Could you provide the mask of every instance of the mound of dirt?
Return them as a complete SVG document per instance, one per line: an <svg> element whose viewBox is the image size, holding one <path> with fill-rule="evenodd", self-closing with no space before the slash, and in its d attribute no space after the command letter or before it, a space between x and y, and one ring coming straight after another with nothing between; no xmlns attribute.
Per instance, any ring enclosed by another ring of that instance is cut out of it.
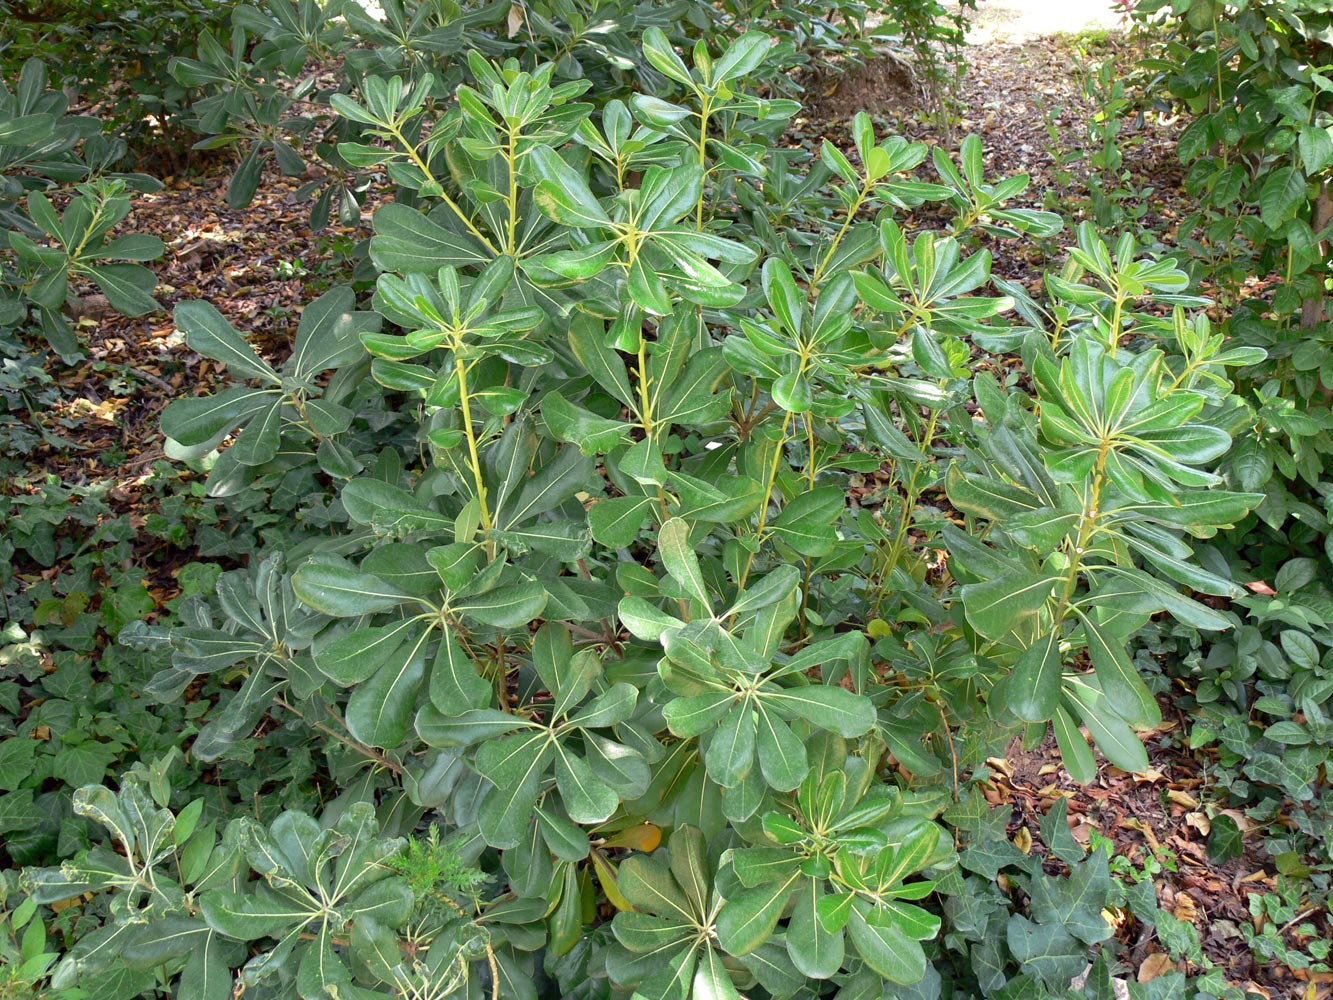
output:
<svg viewBox="0 0 1333 1000"><path fill-rule="evenodd" d="M886 55L841 74L827 76L809 86L808 91L812 98L806 112L811 119L829 121L847 120L862 110L876 117L897 117L918 107L921 102L921 90L911 68L900 57Z"/></svg>

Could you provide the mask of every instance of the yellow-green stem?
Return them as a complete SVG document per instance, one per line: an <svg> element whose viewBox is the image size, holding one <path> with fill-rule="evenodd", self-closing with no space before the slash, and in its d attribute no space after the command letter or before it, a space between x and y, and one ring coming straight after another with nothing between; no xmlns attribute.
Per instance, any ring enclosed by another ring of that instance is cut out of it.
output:
<svg viewBox="0 0 1333 1000"><path fill-rule="evenodd" d="M711 112L711 102L706 94L702 99L700 118L699 163L702 176L706 179L707 171L707 157L706 148L709 119ZM706 185L701 191L696 208L696 229L703 230L704 206L706 195Z"/></svg>
<svg viewBox="0 0 1333 1000"><path fill-rule="evenodd" d="M455 201L444 191L442 186L412 143L409 142L398 127L391 126L390 131L411 161L417 166L428 180L441 188L439 197L454 213L476 239L494 256L499 256L499 251L491 241L478 229Z"/></svg>
<svg viewBox="0 0 1333 1000"><path fill-rule="evenodd" d="M494 526L488 503L470 408L470 402L467 385L466 363L455 353L455 372L459 383L460 405L478 502L482 527L488 534L485 545L488 557L494 557L494 541L488 536Z"/></svg>
<svg viewBox="0 0 1333 1000"><path fill-rule="evenodd" d="M507 253L514 257L517 252L518 203L517 176L517 136L515 130L511 128L509 134L508 151L507 155L509 178L509 194L508 198L509 218L507 240Z"/></svg>
<svg viewBox="0 0 1333 1000"><path fill-rule="evenodd" d="M824 257L818 266L811 280L812 287L818 286L835 253L850 227L869 192L870 183L868 180L858 194L855 202L850 208L844 221Z"/></svg>
<svg viewBox="0 0 1333 1000"><path fill-rule="evenodd" d="M775 448L766 481L760 511L758 524L755 533L756 543L760 542L767 523L768 514L772 493L775 487L780 463L783 456L792 415L789 410L785 415ZM738 590L744 590L756 553L752 552L747 555L746 564L738 582Z"/></svg>

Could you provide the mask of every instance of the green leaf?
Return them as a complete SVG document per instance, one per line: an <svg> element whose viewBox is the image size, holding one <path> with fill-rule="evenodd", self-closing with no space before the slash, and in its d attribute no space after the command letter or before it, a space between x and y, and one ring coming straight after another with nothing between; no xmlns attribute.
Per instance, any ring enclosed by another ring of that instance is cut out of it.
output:
<svg viewBox="0 0 1333 1000"><path fill-rule="evenodd" d="M316 645L314 658L316 667L336 684L345 687L360 683L373 676L383 663L392 658L406 644L415 645L420 638L413 633L419 631L424 632L424 626L413 619L403 619L386 626L362 628L342 635L326 644Z"/></svg>
<svg viewBox="0 0 1333 1000"><path fill-rule="evenodd" d="M724 788L732 788L739 784L751 770L754 762L756 738L756 725L753 709L744 701L730 709L711 738L704 755L709 777Z"/></svg>
<svg viewBox="0 0 1333 1000"><path fill-rule="evenodd" d="M349 732L358 741L372 747L393 748L402 743L411 725L420 686L425 674L425 649L427 634L423 634L415 643L405 643L392 657L387 659L374 676L354 689L346 707L345 718Z"/></svg>
<svg viewBox="0 0 1333 1000"><path fill-rule="evenodd" d="M1042 608L1050 596L1057 578L1028 574L1015 574L964 586L960 592L967 621L984 637L994 639L1003 637Z"/></svg>
<svg viewBox="0 0 1333 1000"><path fill-rule="evenodd" d="M584 759L558 745L555 766L556 783L561 796L561 800L572 821L582 824L597 824L605 821L614 813L620 801L616 793L597 777Z"/></svg>
<svg viewBox="0 0 1333 1000"><path fill-rule="evenodd" d="M868 915L862 913L860 907L853 907L847 927L851 942L868 966L878 974L895 983L908 984L920 981L926 974L927 962L921 945L901 931L889 916L872 909Z"/></svg>
<svg viewBox="0 0 1333 1000"><path fill-rule="evenodd" d="M718 59L710 75L711 81L715 83L725 83L745 77L759 68L770 51L771 41L770 36L758 31L748 31L732 42Z"/></svg>
<svg viewBox="0 0 1333 1000"><path fill-rule="evenodd" d="M624 364L614 350L606 346L604 324L581 312L572 319L568 335L570 347L586 372L593 377L600 386L627 407L635 407L636 399L628 381Z"/></svg>
<svg viewBox="0 0 1333 1000"><path fill-rule="evenodd" d="M176 326L184 334L187 345L200 354L225 364L234 375L256 379L274 386L281 386L281 378L226 320L214 306L205 301L187 301L177 305L173 314Z"/></svg>
<svg viewBox="0 0 1333 1000"><path fill-rule="evenodd" d="M1070 716L1063 707L1057 706L1052 719L1053 726L1063 763L1071 778L1082 785L1092 781L1096 775L1096 764L1091 749Z"/></svg>
<svg viewBox="0 0 1333 1000"><path fill-rule="evenodd" d="M601 417L564 399L558 392L553 391L546 394L541 403L542 414L552 434L559 440L576 444L585 455L592 456L604 454L625 440L630 429L629 425L615 419Z"/></svg>
<svg viewBox="0 0 1333 1000"><path fill-rule="evenodd" d="M813 404L813 390L805 374L801 372L790 372L780 377L773 382L771 389L773 400L783 410L794 413L803 413L809 411Z"/></svg>
<svg viewBox="0 0 1333 1000"><path fill-rule="evenodd" d="M693 931L693 925L682 919L666 917L637 911L616 913L612 926L617 941L630 951L638 953L657 953L668 947L686 940Z"/></svg>
<svg viewBox="0 0 1333 1000"><path fill-rule="evenodd" d="M554 458L544 464L525 481L514 500L501 506L497 500L495 515L497 528L509 530L557 507L588 486L595 470L592 460L577 449L561 448Z"/></svg>
<svg viewBox="0 0 1333 1000"><path fill-rule="evenodd" d="M1270 230L1280 229L1286 221L1296 217L1298 210L1307 202L1307 181L1303 173L1290 165L1269 172L1260 192L1259 203L1261 219Z"/></svg>
<svg viewBox="0 0 1333 1000"><path fill-rule="evenodd" d="M492 692L491 685L479 675L473 662L466 654L454 636L453 630L446 627L430 673L429 692L430 701L439 711L448 715L460 715L465 710L485 708L489 704Z"/></svg>
<svg viewBox="0 0 1333 1000"><path fill-rule="evenodd" d="M224 943L217 933L206 936L190 953L177 985L176 1000L229 1000L233 995L233 980L229 966L224 955Z"/></svg>
<svg viewBox="0 0 1333 1000"><path fill-rule="evenodd" d="M1298 138L1298 146L1307 176L1318 174L1333 163L1333 140L1327 128L1306 125L1301 127Z"/></svg>
<svg viewBox="0 0 1333 1000"><path fill-rule="evenodd" d="M617 880L620 891L636 908L674 920L678 919L694 924L696 914L666 865L657 859L641 854L634 854L621 863Z"/></svg>
<svg viewBox="0 0 1333 1000"><path fill-rule="evenodd" d="M748 954L771 937L788 900L798 881L804 878L798 871L781 881L743 890L725 901L718 914L716 923L718 942L730 955L737 956Z"/></svg>
<svg viewBox="0 0 1333 1000"><path fill-rule="evenodd" d="M674 50L662 30L654 25L644 30L642 42L644 54L650 64L670 79L691 87L693 83L689 70L684 62Z"/></svg>
<svg viewBox="0 0 1333 1000"><path fill-rule="evenodd" d="M263 465L273 460L281 446L281 419L284 401L279 399L255 415L238 435L229 453L240 464L253 467Z"/></svg>
<svg viewBox="0 0 1333 1000"><path fill-rule="evenodd" d="M462 267L486 262L489 258L472 236L450 231L416 209L391 201L375 211L373 219L376 234L370 241L370 257L381 270L391 272L436 274L442 266Z"/></svg>
<svg viewBox="0 0 1333 1000"><path fill-rule="evenodd" d="M768 708L776 710L785 718L803 718L814 726L848 738L863 735L876 724L876 710L870 699L840 687L825 685L810 685L798 687L778 689L766 686L759 693Z"/></svg>
<svg viewBox="0 0 1333 1000"><path fill-rule="evenodd" d="M697 737L713 729L736 701L735 693L731 689L672 699L663 707L663 715L672 733L683 738Z"/></svg>
<svg viewBox="0 0 1333 1000"><path fill-rule="evenodd" d="M453 520L428 508L408 491L375 478L366 477L352 480L343 486L340 499L350 518L356 523L367 525L382 533L402 535L422 529L452 530Z"/></svg>
<svg viewBox="0 0 1333 1000"><path fill-rule="evenodd" d="M657 538L659 555L666 570L686 591L695 600L706 608L710 607L711 603L697 557L690 543L690 526L681 518L671 518L660 527Z"/></svg>
<svg viewBox="0 0 1333 1000"><path fill-rule="evenodd" d="M293 352L285 367L298 378L308 378L327 370L341 368L363 358L366 352L361 336L375 334L382 323L377 313L355 310L356 296L350 285L335 286L308 304L302 312Z"/></svg>
<svg viewBox="0 0 1333 1000"><path fill-rule="evenodd" d="M1110 763L1126 771L1141 773L1148 769L1147 750L1127 723L1116 715L1102 693L1084 682L1070 685L1066 692L1097 746Z"/></svg>
<svg viewBox="0 0 1333 1000"><path fill-rule="evenodd" d="M813 979L829 979L841 969L845 953L844 936L840 927L836 932L825 929L818 917L818 905L825 896L819 879L806 879L799 889L796 904L787 928L787 949L792 962L803 975Z"/></svg>
<svg viewBox="0 0 1333 1000"><path fill-rule="evenodd" d="M292 587L297 597L306 605L319 612L337 617L354 617L390 609L411 600L410 596L403 593L372 574L357 571L345 563L309 562L300 567L292 576Z"/></svg>
<svg viewBox="0 0 1333 1000"><path fill-rule="evenodd" d="M446 715L432 705L426 705L418 714L416 724L417 732L428 745L439 747L468 746L532 724L518 716L498 710L480 709Z"/></svg>
<svg viewBox="0 0 1333 1000"><path fill-rule="evenodd" d="M793 595L800 583L801 574L799 569L792 565L782 565L765 575L739 595L736 601L723 617L742 615L773 605Z"/></svg>
<svg viewBox="0 0 1333 1000"><path fill-rule="evenodd" d="M1216 631L1226 630L1234 626L1233 620L1227 615L1182 594L1174 588L1139 569L1113 566L1100 566L1098 572L1114 576L1121 592L1142 594L1148 603L1135 609L1149 612L1161 609L1168 611L1179 621L1194 628ZM1103 593L1107 588L1103 584L1094 593Z"/></svg>
<svg viewBox="0 0 1333 1000"><path fill-rule="evenodd" d="M550 218L560 224L577 228L609 227L611 220L590 188L584 176L573 168L556 152L549 147L539 146L529 152L526 161L539 180L533 194L533 199L538 208Z"/></svg>
<svg viewBox="0 0 1333 1000"><path fill-rule="evenodd" d="M461 595L449 605L454 614L468 617L482 624L496 628L518 628L526 625L537 618L545 607L549 596L545 588L535 580L499 586L484 593L472 595Z"/></svg>
<svg viewBox="0 0 1333 1000"><path fill-rule="evenodd" d="M628 269L626 285L631 301L646 312L655 316L668 316L672 310L672 300L657 272L648 264L643 253L638 253L632 260Z"/></svg>
<svg viewBox="0 0 1333 1000"><path fill-rule="evenodd" d="M1161 722L1160 708L1133 666L1122 642L1114 635L1106 632L1085 616L1081 616L1090 656L1100 689L1116 712L1130 723L1151 728Z"/></svg>
<svg viewBox="0 0 1333 1000"><path fill-rule="evenodd" d="M667 128L685 119L693 114L689 109L650 95L636 94L630 100L631 105L645 123L655 128Z"/></svg>
<svg viewBox="0 0 1333 1000"><path fill-rule="evenodd" d="M627 721L633 714L638 699L638 690L634 685L627 683L617 683L587 703L576 713L569 716L567 720L569 725L587 729L608 727ZM587 655L595 661L595 654L588 650L582 655Z"/></svg>
<svg viewBox="0 0 1333 1000"><path fill-rule="evenodd" d="M710 947L706 947L701 956L693 978L691 996L696 1000L742 1000L721 957Z"/></svg>
<svg viewBox="0 0 1333 1000"><path fill-rule="evenodd" d="M799 337L802 331L806 301L806 294L798 288L787 265L780 258L774 257L766 261L762 270L762 287L769 304L785 330L795 337Z"/></svg>
<svg viewBox="0 0 1333 1000"><path fill-rule="evenodd" d="M795 788L802 781L810 768L804 744L780 718L766 710L762 698L757 705L758 724L757 737L757 754L762 773L769 786L780 791L788 791Z"/></svg>
<svg viewBox="0 0 1333 1000"><path fill-rule="evenodd" d="M136 264L105 264L88 266L88 272L93 281L100 287L112 307L126 316L141 316L159 309L161 305L151 296L157 284L156 275L149 269Z"/></svg>
<svg viewBox="0 0 1333 1000"><path fill-rule="evenodd" d="M1059 704L1062 674L1062 660L1059 649L1060 634L1057 629L1045 634L1024 651L1016 662L1012 673L1005 685L1005 703L1012 713L1024 722L1043 722L1051 718Z"/></svg>
<svg viewBox="0 0 1333 1000"><path fill-rule="evenodd" d="M518 845L529 826L546 767L554 753L554 742L546 730L535 734L521 733L488 742L478 751L477 770L491 781L493 786L478 812L478 824L483 837L493 848L508 849Z"/></svg>
<svg viewBox="0 0 1333 1000"><path fill-rule="evenodd" d="M589 528L594 539L609 548L616 549L627 547L636 539L645 521L656 504L655 498L626 496L601 500L594 503L588 509Z"/></svg>
<svg viewBox="0 0 1333 1000"><path fill-rule="evenodd" d="M294 925L301 925L316 917L318 904L312 899L300 899L295 895L282 894L260 883L251 891L241 893L220 889L205 893L199 899L200 910L208 926L219 933L234 940L251 941L267 937L279 937Z"/></svg>
<svg viewBox="0 0 1333 1000"><path fill-rule="evenodd" d="M190 397L173 400L163 410L161 420L162 432L169 438L184 446L196 446L218 441L238 425L248 420L256 413L272 405L279 396L277 390L235 387L211 396Z"/></svg>

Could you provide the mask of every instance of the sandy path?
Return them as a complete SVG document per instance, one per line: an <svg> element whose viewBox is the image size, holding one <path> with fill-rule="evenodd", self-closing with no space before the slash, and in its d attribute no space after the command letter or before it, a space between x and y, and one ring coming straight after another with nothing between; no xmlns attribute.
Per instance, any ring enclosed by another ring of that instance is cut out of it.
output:
<svg viewBox="0 0 1333 1000"><path fill-rule="evenodd" d="M1001 43L1019 43L1036 37L1093 30L1115 30L1122 27L1123 0L979 0L978 9L973 16L973 28L968 37L970 44Z"/></svg>

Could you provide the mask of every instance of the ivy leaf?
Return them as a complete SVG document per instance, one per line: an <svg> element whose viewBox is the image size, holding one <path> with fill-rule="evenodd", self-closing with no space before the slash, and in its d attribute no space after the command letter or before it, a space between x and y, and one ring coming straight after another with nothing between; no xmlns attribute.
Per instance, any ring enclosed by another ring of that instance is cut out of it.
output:
<svg viewBox="0 0 1333 1000"><path fill-rule="evenodd" d="M1106 854L1098 851L1072 864L1068 879L1034 876L1031 881L1031 917L1042 924L1060 923L1072 934L1089 946L1110 938L1113 930L1102 913L1113 890Z"/></svg>
<svg viewBox="0 0 1333 1000"><path fill-rule="evenodd" d="M1040 977L1048 986L1067 986L1071 979L1081 973L1087 965L1087 949L1059 924L1038 924L1021 915L1015 914L1010 917L1006 929L1006 940L1015 960L1026 970Z"/></svg>

